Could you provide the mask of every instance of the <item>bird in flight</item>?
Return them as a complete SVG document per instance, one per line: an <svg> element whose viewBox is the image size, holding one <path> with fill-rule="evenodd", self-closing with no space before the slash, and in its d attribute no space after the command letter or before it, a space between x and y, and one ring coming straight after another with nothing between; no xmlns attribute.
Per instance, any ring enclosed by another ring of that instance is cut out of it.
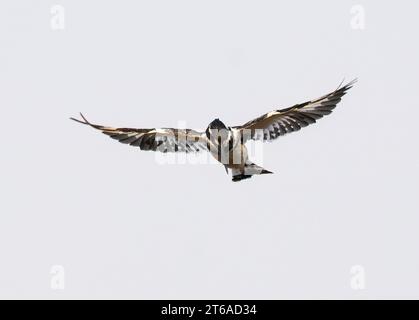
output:
<svg viewBox="0 0 419 320"><path fill-rule="evenodd" d="M240 126L227 127L220 119L213 120L204 132L197 131L190 129L158 128L147 129L139 128L118 128L92 124L80 113L82 119L69 118L75 121L89 126L98 130L122 143L138 147L142 150L148 150L162 152L198 152L207 151L228 170L232 171L232 181L239 181L250 178L254 175L271 174L272 172L265 169L249 160L245 143L250 140L257 140L265 142L274 140L281 136L295 131L314 123L325 115L329 115L349 89L356 83L355 79L347 84L322 97L283 109L273 111L265 114Z"/></svg>

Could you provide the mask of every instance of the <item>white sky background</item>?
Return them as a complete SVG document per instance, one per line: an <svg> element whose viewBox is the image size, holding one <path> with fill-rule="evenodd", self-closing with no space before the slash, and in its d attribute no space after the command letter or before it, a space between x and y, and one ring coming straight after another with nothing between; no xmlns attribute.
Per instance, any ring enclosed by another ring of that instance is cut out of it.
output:
<svg viewBox="0 0 419 320"><path fill-rule="evenodd" d="M419 160L417 121L418 115L418 2L348 1L76 1L1 1L0 6L0 108L2 120L0 182L0 298L190 298L274 299L289 298L419 298L418 215ZM266 112L316 98L335 89L344 77L348 81L358 76L359 81L333 113L316 124L263 147L264 167L276 173L233 184L221 165L158 165L155 154L117 143L103 135L67 119L81 111L92 121L104 125L138 127L171 127L185 120L188 127L202 129L217 116L230 126L239 125ZM366 13L365 30L351 29L351 7L361 3ZM50 8L57 4L65 8L65 29L52 31ZM51 268L55 265L64 266L65 286L61 291L51 288ZM365 273L364 290L351 288L351 267L361 265Z"/></svg>

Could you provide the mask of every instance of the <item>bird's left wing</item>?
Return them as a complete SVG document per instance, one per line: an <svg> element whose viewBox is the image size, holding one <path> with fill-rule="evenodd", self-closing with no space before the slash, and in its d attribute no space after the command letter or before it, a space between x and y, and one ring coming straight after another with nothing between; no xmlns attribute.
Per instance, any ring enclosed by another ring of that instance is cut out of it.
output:
<svg viewBox="0 0 419 320"><path fill-rule="evenodd" d="M116 128L93 124L88 121L81 113L82 120L71 118L70 119L83 124L88 125L96 129L101 131L112 138L117 140L122 143L138 147L142 150L159 151L164 153L169 152L198 152L202 150L207 150L207 143L205 133L189 129L182 129L164 128L158 129Z"/></svg>
<svg viewBox="0 0 419 320"><path fill-rule="evenodd" d="M241 126L232 127L240 131L243 141L251 139L256 140L269 141L291 132L297 131L313 123L324 116L330 114L346 93L354 84L357 81L355 80L332 92L317 99L313 100L284 109L272 111Z"/></svg>

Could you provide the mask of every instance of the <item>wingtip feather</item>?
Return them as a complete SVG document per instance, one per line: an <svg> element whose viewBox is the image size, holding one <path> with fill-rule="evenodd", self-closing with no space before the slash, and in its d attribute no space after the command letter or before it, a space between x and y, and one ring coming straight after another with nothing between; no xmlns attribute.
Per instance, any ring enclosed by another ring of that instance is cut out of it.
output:
<svg viewBox="0 0 419 320"><path fill-rule="evenodd" d="M91 125L91 124L81 112L80 111L80 115L85 122L87 124Z"/></svg>
<svg viewBox="0 0 419 320"><path fill-rule="evenodd" d="M84 117L82 117L84 121L82 121L76 118L72 117L69 118L69 119L82 124L90 124L87 122L86 121Z"/></svg>
<svg viewBox="0 0 419 320"><path fill-rule="evenodd" d="M358 81L358 78L355 78L344 86L343 85L342 90L343 88L348 89L352 88Z"/></svg>

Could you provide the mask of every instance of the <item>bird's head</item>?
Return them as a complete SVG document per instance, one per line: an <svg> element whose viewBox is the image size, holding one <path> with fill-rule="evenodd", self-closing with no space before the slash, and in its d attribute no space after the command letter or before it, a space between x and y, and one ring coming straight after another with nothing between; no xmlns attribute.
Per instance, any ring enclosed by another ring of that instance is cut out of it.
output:
<svg viewBox="0 0 419 320"><path fill-rule="evenodd" d="M227 126L221 121L217 118L218 119L213 120L208 126L206 130L206 134L208 138L209 138L214 135L218 136L220 131L223 131L228 130Z"/></svg>
<svg viewBox="0 0 419 320"><path fill-rule="evenodd" d="M217 118L218 119L213 120L209 125L208 128L211 129L219 129L217 130L223 129L227 129L227 128L224 123Z"/></svg>

